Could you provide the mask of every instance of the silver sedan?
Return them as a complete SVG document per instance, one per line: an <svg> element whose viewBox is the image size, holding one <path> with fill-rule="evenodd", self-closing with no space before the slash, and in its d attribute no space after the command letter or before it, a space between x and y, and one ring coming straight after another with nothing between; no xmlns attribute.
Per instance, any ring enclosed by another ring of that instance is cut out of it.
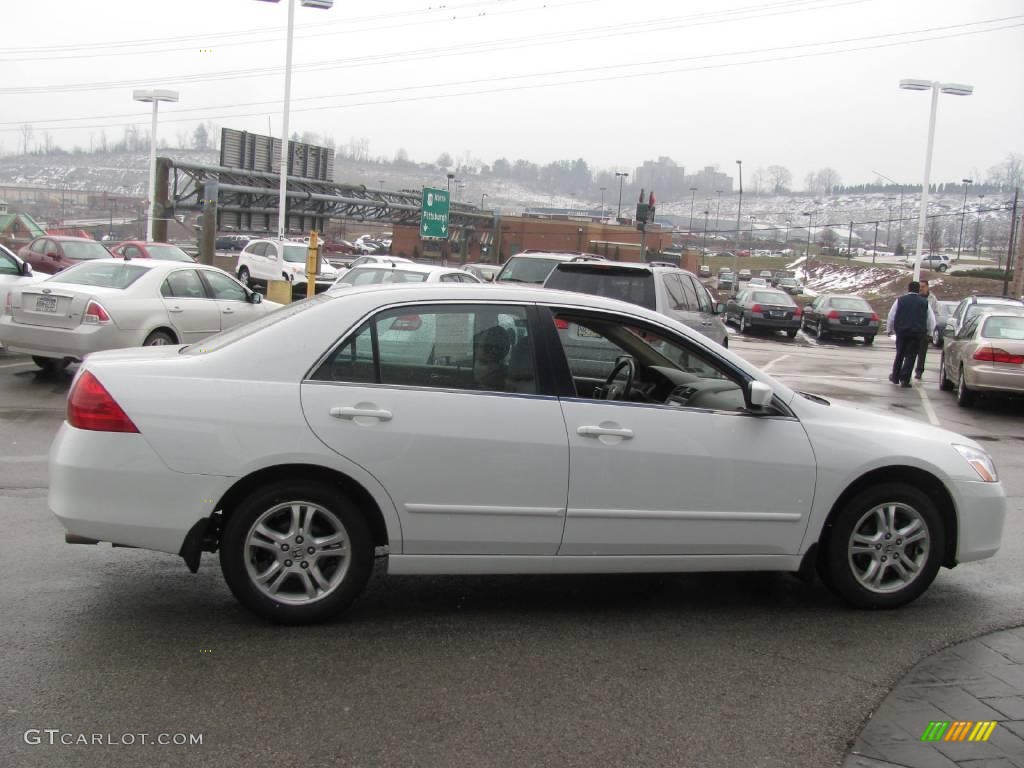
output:
<svg viewBox="0 0 1024 768"><path fill-rule="evenodd" d="M153 260L99 259L71 267L47 279L10 290L0 320L0 341L12 351L31 355L38 366L56 371L94 351L128 347L191 343L262 315L280 306L251 291L222 270L210 266Z"/></svg>

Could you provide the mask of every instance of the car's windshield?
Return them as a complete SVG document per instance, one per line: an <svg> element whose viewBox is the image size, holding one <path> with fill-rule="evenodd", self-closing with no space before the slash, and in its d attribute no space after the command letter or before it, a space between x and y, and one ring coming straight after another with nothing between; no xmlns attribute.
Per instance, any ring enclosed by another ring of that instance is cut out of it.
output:
<svg viewBox="0 0 1024 768"><path fill-rule="evenodd" d="M550 259L527 257L517 258L513 257L506 264L496 279L497 282L509 281L536 284L543 284L553 269L561 262L557 259Z"/></svg>
<svg viewBox="0 0 1024 768"><path fill-rule="evenodd" d="M778 304L790 306L794 305L793 300L787 294L775 291L753 291L751 297L754 302L773 304Z"/></svg>
<svg viewBox="0 0 1024 768"><path fill-rule="evenodd" d="M830 300L831 307L837 310L871 312L872 310L869 304L863 299L852 297L844 297L840 298L834 298Z"/></svg>
<svg viewBox="0 0 1024 768"><path fill-rule="evenodd" d="M50 278L45 282L56 283L63 283L120 289L125 289L150 270L146 267L133 264L117 263L101 263L99 264L82 264L71 267Z"/></svg>
<svg viewBox="0 0 1024 768"><path fill-rule="evenodd" d="M147 250L151 258L162 260L192 262L193 260L187 253L177 246L166 244L153 244L147 246Z"/></svg>
<svg viewBox="0 0 1024 768"><path fill-rule="evenodd" d="M545 283L545 287L582 293L616 299L652 309L656 307L654 277L651 271L603 264L564 264L554 270Z"/></svg>
<svg viewBox="0 0 1024 768"><path fill-rule="evenodd" d="M83 261L86 260L106 258L110 258L111 254L104 246L97 242L91 241L69 241L61 241L64 254L68 259Z"/></svg>
<svg viewBox="0 0 1024 768"><path fill-rule="evenodd" d="M981 336L990 339L999 339L1020 341L1024 339L1024 316L1016 317L995 316L986 319L982 329Z"/></svg>

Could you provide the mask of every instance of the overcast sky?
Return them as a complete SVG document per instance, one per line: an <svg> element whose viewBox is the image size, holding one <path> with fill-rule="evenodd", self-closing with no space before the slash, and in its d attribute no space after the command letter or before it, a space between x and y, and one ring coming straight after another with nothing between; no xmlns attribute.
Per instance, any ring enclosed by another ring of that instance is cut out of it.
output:
<svg viewBox="0 0 1024 768"><path fill-rule="evenodd" d="M415 161L433 161L443 151L459 157L466 152L488 163L501 156L539 162L584 157L594 168L628 168L665 154L692 170L715 164L730 174L739 158L749 170L773 164L788 166L799 188L806 172L830 164L847 184L874 180L874 171L911 184L922 177L930 94L899 90L901 77L972 84L974 96L940 96L932 180L958 180L1023 149L1024 4L1019 0L718 0L703 4L666 0L453 0L441 5L435 0L339 0L331 11L297 7L291 131L332 134L340 146L352 136L369 138L371 156L390 156L403 147ZM21 149L20 124L33 124L35 144L46 129L58 145L87 147L103 128L112 140L132 121L148 131L148 106L131 101L132 89L153 86L180 89L181 102L162 107L160 135L172 141L205 118L224 126L280 135L287 4L244 0L178 0L171 2L48 0L18 3L5 11L8 49L0 52L0 90L3 94L0 147L7 154Z"/></svg>

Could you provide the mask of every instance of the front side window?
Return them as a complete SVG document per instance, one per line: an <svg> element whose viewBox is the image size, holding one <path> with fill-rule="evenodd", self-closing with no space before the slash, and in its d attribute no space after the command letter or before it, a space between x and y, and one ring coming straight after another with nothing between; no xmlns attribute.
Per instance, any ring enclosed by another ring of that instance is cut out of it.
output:
<svg viewBox="0 0 1024 768"><path fill-rule="evenodd" d="M266 254L267 244L262 242L246 246L244 250L247 253L254 256L265 256Z"/></svg>
<svg viewBox="0 0 1024 768"><path fill-rule="evenodd" d="M226 275L210 270L203 270L202 275L209 287L214 298L222 300L247 301L248 295L243 287L234 280Z"/></svg>
<svg viewBox="0 0 1024 768"><path fill-rule="evenodd" d="M524 307L505 307L422 306L385 310L365 323L320 366L313 376L313 380L501 392L536 393L537 389L533 344Z"/></svg>
<svg viewBox="0 0 1024 768"><path fill-rule="evenodd" d="M19 266L15 260L4 253L0 253L0 274L13 275L20 275L20 271Z"/></svg>

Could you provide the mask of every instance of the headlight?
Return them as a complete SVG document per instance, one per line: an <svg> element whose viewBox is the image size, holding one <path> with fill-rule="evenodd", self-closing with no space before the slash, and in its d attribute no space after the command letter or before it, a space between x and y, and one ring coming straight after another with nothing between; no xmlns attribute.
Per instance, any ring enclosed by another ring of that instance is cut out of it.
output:
<svg viewBox="0 0 1024 768"><path fill-rule="evenodd" d="M998 474L994 463L991 457L984 451L968 446L957 444L951 445L965 460L974 470L983 481L988 482L998 482Z"/></svg>

